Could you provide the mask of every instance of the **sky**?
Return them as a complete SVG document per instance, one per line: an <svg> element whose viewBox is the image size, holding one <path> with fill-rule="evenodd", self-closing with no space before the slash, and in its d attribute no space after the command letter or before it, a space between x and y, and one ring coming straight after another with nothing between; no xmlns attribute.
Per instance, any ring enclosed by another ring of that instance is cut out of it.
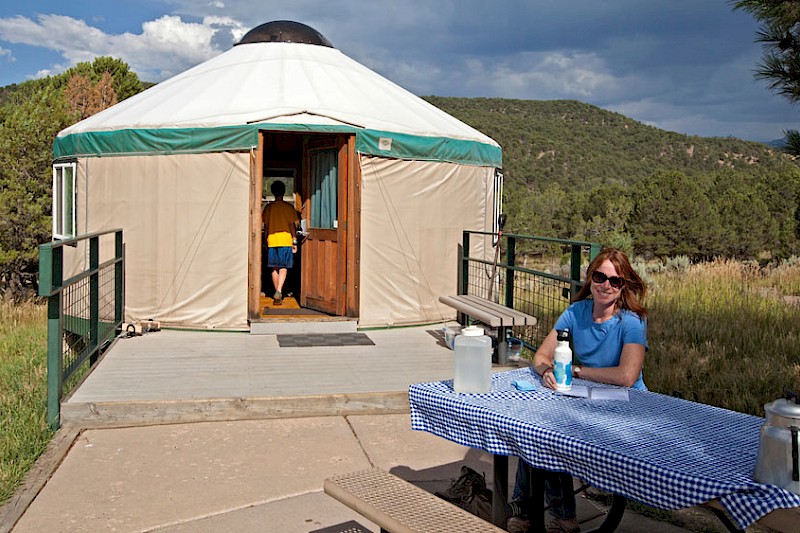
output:
<svg viewBox="0 0 800 533"><path fill-rule="evenodd" d="M245 32L267 21L282 20L301 22L319 31L340 51L415 94L423 96L492 97L538 100L574 99L609 110L662 129L691 135L728 137L760 141L780 139L786 129L799 129L800 108L770 91L766 81L753 77L763 49L755 42L758 25L749 13L734 10L726 0L330 0L4 0L0 4L0 87L58 73L76 64L104 55L124 60L143 81L160 82L229 49Z"/></svg>

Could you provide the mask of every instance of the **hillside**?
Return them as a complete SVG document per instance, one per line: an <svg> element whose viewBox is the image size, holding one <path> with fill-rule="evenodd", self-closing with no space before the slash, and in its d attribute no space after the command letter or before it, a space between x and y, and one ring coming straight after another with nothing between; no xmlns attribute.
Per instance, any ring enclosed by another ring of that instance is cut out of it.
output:
<svg viewBox="0 0 800 533"><path fill-rule="evenodd" d="M604 183L631 184L660 170L679 170L689 176L704 174L726 168L755 172L779 170L786 164L794 164L792 158L765 144L730 138L710 138L680 134L651 127L619 114L577 101L569 100L542 101L478 98L456 98L428 96L425 100L499 141L504 151L504 172L510 185L529 185L541 190L549 183L558 182L566 190L587 190Z"/></svg>

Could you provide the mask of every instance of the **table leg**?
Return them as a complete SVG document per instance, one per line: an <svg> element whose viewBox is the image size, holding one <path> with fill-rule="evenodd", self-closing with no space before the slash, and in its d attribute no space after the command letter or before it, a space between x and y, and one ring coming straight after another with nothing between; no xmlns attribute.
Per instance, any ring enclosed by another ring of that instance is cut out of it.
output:
<svg viewBox="0 0 800 533"><path fill-rule="evenodd" d="M499 527L505 528L507 518L506 513L508 478L508 456L502 455L493 455L493 486L492 517L492 522Z"/></svg>
<svg viewBox="0 0 800 533"><path fill-rule="evenodd" d="M497 343L498 341L497 350L497 363L502 366L508 365L508 354L507 356L508 347L507 336L508 338L506 327L501 326L498 329Z"/></svg>
<svg viewBox="0 0 800 533"><path fill-rule="evenodd" d="M542 533L546 533L545 506L544 500L545 498L545 478L546 470L530 467L530 497L527 502L527 512L530 522L530 532Z"/></svg>
<svg viewBox="0 0 800 533"><path fill-rule="evenodd" d="M626 507L627 501L625 497L614 494L611 507L604 520L598 527L586 533L609 533L615 531L621 521Z"/></svg>
<svg viewBox="0 0 800 533"><path fill-rule="evenodd" d="M714 506L710 506L711 509L718 518L726 527L730 532L735 533L742 533L745 531L737 527L728 517L726 513L722 510Z"/></svg>

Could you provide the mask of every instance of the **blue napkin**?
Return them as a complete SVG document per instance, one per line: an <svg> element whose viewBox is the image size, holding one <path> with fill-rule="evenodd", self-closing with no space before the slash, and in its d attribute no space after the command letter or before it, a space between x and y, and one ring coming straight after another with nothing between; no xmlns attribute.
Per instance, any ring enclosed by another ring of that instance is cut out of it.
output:
<svg viewBox="0 0 800 533"><path fill-rule="evenodd" d="M515 380L511 383L516 389L524 391L531 391L535 390L535 385L531 381L527 380Z"/></svg>

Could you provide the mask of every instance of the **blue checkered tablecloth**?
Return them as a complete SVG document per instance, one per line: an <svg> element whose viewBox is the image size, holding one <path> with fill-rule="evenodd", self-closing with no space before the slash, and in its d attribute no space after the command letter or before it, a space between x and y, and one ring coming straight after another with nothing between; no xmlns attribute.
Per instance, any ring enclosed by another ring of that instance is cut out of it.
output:
<svg viewBox="0 0 800 533"><path fill-rule="evenodd" d="M462 445L481 449L494 454L518 456L533 466L554 471L565 471L603 490L662 509L681 509L718 499L738 526L743 529L774 509L800 507L800 496L775 486L757 483L752 476L759 445L759 430L765 419L650 392L629 390L629 402L580 399L558 395L542 386L538 375L526 368L494 374L491 392L486 394L461 394L453 392L452 381L413 384L408 388L412 428L429 432ZM535 382L537 389L530 392L518 391L511 384L516 378ZM576 384L597 385L591 382L575 380Z"/></svg>

